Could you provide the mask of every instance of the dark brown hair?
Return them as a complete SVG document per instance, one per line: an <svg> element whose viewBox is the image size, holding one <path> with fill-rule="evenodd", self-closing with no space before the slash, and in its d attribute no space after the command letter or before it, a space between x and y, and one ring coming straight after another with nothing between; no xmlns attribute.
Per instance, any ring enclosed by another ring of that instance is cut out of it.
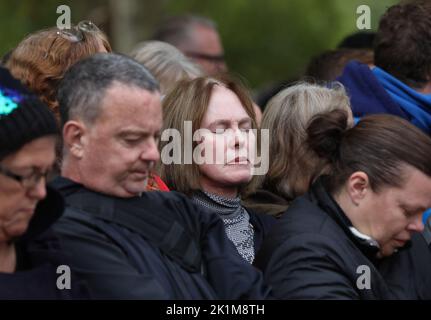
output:
<svg viewBox="0 0 431 320"><path fill-rule="evenodd" d="M331 167L328 183L328 191L336 194L352 173L359 171L365 172L368 176L372 190L378 192L382 186L401 187L404 182L404 177L400 176L402 172L402 166L409 165L419 170L428 176L431 176L431 138L409 122L401 118L391 115L383 114L366 116L360 120L358 124L351 129L347 129L347 114L339 109L329 113L316 116L310 123L307 130L308 136L307 140L309 147L315 151L319 156L327 160Z"/></svg>
<svg viewBox="0 0 431 320"><path fill-rule="evenodd" d="M420 89L429 81L431 72L431 4L426 1L413 1L403 3L390 7L380 20L378 31L376 36L374 52L375 54L375 64L411 87Z"/></svg>
<svg viewBox="0 0 431 320"><path fill-rule="evenodd" d="M305 74L306 77L311 77L315 80L324 81L334 81L337 77L341 76L345 67L350 61L355 60L365 64L373 64L374 62L372 50L364 49L349 49L341 48L343 49L328 50L312 58L307 67Z"/></svg>

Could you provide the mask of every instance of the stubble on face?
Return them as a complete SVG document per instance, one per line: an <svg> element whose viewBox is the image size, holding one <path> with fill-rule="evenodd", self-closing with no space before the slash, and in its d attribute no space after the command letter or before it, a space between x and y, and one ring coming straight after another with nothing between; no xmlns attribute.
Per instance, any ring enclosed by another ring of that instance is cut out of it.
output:
<svg viewBox="0 0 431 320"><path fill-rule="evenodd" d="M108 89L102 103L101 114L89 130L83 158L81 162L81 176L88 188L107 194L122 197L129 197L138 195L146 189L147 180L154 162L158 159L157 147L154 141L160 131L162 120L160 97L159 92L152 92L139 88L117 84Z"/></svg>

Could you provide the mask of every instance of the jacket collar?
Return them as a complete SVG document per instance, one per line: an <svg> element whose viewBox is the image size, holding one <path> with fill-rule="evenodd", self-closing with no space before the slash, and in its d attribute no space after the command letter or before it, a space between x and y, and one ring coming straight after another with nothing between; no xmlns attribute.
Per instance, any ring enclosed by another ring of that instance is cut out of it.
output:
<svg viewBox="0 0 431 320"><path fill-rule="evenodd" d="M274 216L278 218L288 209L289 205L292 201L278 195L274 193L269 190L262 189L258 189L255 193L248 195L243 201L243 205L248 209L252 209L257 212L264 213Z"/></svg>
<svg viewBox="0 0 431 320"><path fill-rule="evenodd" d="M84 186L67 178L60 176L59 175L56 179L51 182L50 186L57 190L65 197L83 188L84 188Z"/></svg>
<svg viewBox="0 0 431 320"><path fill-rule="evenodd" d="M22 242L26 242L32 240L43 233L62 216L65 206L63 198L60 193L55 190L51 187L47 185L47 196L37 204L34 215L32 218L26 231L17 241Z"/></svg>
<svg viewBox="0 0 431 320"><path fill-rule="evenodd" d="M160 214L161 210L166 210L170 207L161 207L153 201L152 195L159 195L165 197L165 200L173 199L174 193L145 192L139 197L123 198L111 196L93 191L78 183L63 177L59 177L53 182L53 186L64 196L67 205L76 209L81 210L95 218L124 227L137 233L157 247L166 255L176 261L188 271L197 272L201 270L200 230L190 230L190 224L173 210L165 214ZM200 216L195 216L192 211L188 217L198 220ZM191 225L197 225L201 221L194 221Z"/></svg>
<svg viewBox="0 0 431 320"><path fill-rule="evenodd" d="M339 205L327 191L325 186L327 178L326 176L321 176L312 186L309 193L312 202L316 204L338 224L344 232L355 244L371 261L375 261L377 253L379 252L379 246L375 240L358 232L354 227L349 219Z"/></svg>

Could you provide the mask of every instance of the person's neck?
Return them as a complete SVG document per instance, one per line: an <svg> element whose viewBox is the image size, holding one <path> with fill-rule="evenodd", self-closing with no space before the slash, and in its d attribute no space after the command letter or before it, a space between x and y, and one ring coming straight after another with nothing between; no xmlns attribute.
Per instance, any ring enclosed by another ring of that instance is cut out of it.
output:
<svg viewBox="0 0 431 320"><path fill-rule="evenodd" d="M418 89L412 88L419 93L424 94L431 94L431 80L430 82L426 82L428 83L423 87L419 89Z"/></svg>
<svg viewBox="0 0 431 320"><path fill-rule="evenodd" d="M64 158L63 161L61 169L61 176L67 178L71 180L79 183L81 181L81 177L80 173L77 169L77 166L73 164L71 160L67 158Z"/></svg>
<svg viewBox="0 0 431 320"><path fill-rule="evenodd" d="M236 198L238 195L238 187L231 187L219 186L212 183L206 180L201 180L201 183L202 189L206 192L228 198Z"/></svg>
<svg viewBox="0 0 431 320"><path fill-rule="evenodd" d="M358 211L358 206L353 203L346 193L340 192L339 194L333 195L333 199L337 202L339 206L350 221L353 227L363 234L367 236L372 237L372 229L369 223L365 218L363 214Z"/></svg>
<svg viewBox="0 0 431 320"><path fill-rule="evenodd" d="M12 273L15 271L16 267L16 255L15 248L14 244L10 244L6 242L2 242L1 244L0 242L0 273Z"/></svg>

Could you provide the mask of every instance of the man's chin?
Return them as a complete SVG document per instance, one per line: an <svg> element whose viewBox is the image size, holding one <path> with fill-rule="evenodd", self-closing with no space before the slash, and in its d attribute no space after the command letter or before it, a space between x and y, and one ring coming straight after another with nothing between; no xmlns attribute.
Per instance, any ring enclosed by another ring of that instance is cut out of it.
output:
<svg viewBox="0 0 431 320"><path fill-rule="evenodd" d="M147 190L148 179L146 179L140 182L135 182L127 184L124 188L129 197L138 196Z"/></svg>

